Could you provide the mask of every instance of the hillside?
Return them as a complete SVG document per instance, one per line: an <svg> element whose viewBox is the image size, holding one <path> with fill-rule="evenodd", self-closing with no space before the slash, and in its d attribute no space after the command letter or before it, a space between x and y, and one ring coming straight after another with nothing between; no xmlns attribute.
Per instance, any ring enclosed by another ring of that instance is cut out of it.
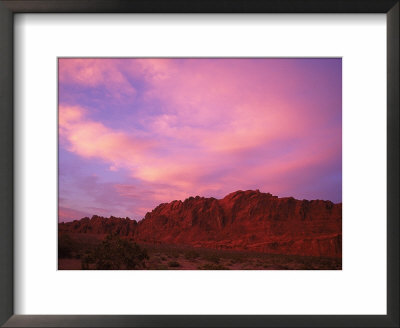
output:
<svg viewBox="0 0 400 328"><path fill-rule="evenodd" d="M183 201L176 201L161 204L150 212L141 220L137 222L128 218L107 218L96 216L66 223L59 223L59 231L98 234L116 233L122 236L128 236L141 243L186 245L196 247L220 249L246 250L274 254L334 257L342 257L342 205L322 200L297 200L293 198L279 198L268 193L249 190L233 192L221 199L198 197L191 197Z"/></svg>

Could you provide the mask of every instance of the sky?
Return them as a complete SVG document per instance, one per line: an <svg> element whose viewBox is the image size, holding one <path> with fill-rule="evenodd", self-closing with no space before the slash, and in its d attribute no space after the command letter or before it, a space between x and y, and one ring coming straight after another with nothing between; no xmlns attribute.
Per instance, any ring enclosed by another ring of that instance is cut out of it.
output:
<svg viewBox="0 0 400 328"><path fill-rule="evenodd" d="M59 102L58 106L59 130L59 221L67 221L93 215L125 217L138 220L159 204L195 196L222 198L229 193L239 190L257 189L281 197L294 197L298 199L325 199L337 203L342 201L342 77L341 58L248 59L240 58L196 59L60 58L58 64Z"/></svg>

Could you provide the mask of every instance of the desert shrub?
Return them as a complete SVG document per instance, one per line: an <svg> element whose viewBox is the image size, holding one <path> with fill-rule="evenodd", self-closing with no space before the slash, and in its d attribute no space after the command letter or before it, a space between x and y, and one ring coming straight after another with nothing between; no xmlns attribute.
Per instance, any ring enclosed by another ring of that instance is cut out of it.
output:
<svg viewBox="0 0 400 328"><path fill-rule="evenodd" d="M218 264L206 264L197 268L200 270L228 270L230 269L222 265Z"/></svg>
<svg viewBox="0 0 400 328"><path fill-rule="evenodd" d="M244 261L244 259L242 255L240 254L232 254L231 257L235 264L238 263L243 263Z"/></svg>
<svg viewBox="0 0 400 328"><path fill-rule="evenodd" d="M89 265L94 263L95 262L95 258L94 257L93 252L89 251L86 251L86 252L80 255L81 263L81 269L83 270L87 270L89 269Z"/></svg>
<svg viewBox="0 0 400 328"><path fill-rule="evenodd" d="M188 260L194 260L198 258L199 257L199 253L195 252L197 251L192 250L185 253L185 258Z"/></svg>
<svg viewBox="0 0 400 328"><path fill-rule="evenodd" d="M215 254L214 254L207 256L205 259L210 262L217 264L220 262L220 258Z"/></svg>
<svg viewBox="0 0 400 328"><path fill-rule="evenodd" d="M96 249L94 253L94 260L97 269L106 270L131 269L145 268L145 260L149 259L149 257L146 250L141 248L137 244L125 239L120 238L117 234L110 234L105 239Z"/></svg>
<svg viewBox="0 0 400 328"><path fill-rule="evenodd" d="M59 234L58 239L58 257L61 258L70 258L72 257L73 249L73 242L71 238L68 234Z"/></svg>
<svg viewBox="0 0 400 328"><path fill-rule="evenodd" d="M156 266L152 269L157 270L168 270L168 266L167 266L163 264L160 264Z"/></svg>
<svg viewBox="0 0 400 328"><path fill-rule="evenodd" d="M156 263L160 263L163 261L158 257L152 257L151 260L152 262Z"/></svg>
<svg viewBox="0 0 400 328"><path fill-rule="evenodd" d="M180 267L180 264L178 262L174 261L170 261L169 263L168 261L168 266L171 267Z"/></svg>

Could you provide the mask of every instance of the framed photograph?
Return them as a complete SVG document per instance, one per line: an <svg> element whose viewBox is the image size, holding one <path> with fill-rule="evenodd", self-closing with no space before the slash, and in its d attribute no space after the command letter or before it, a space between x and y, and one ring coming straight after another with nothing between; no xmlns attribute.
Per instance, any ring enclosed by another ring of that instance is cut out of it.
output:
<svg viewBox="0 0 400 328"><path fill-rule="evenodd" d="M399 327L399 288L398 284L399 244L399 5L398 1L278 1L223 2L93 1L4 1L0 1L1 39L1 156L0 323L6 327L205 326L326 327L330 326Z"/></svg>
<svg viewBox="0 0 400 328"><path fill-rule="evenodd" d="M58 214L58 270L71 270L338 270L342 269L342 172L342 122L341 118L342 58L204 58L58 58L58 65ZM281 197L267 192L272 190Z"/></svg>

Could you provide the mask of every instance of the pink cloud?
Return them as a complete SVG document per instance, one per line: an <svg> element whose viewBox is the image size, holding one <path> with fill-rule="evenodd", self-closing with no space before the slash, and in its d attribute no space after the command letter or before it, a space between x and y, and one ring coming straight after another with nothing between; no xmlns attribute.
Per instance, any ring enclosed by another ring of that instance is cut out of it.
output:
<svg viewBox="0 0 400 328"><path fill-rule="evenodd" d="M191 159L187 158L185 154L175 157L175 155L160 158L157 153L159 146L153 139L137 137L134 133L130 134L112 129L99 122L93 121L85 117L86 110L77 106L65 106L61 105L59 108L59 129L62 143L65 143L68 150L84 158L96 158L110 164L109 169L116 172L120 168L124 168L130 170L132 176L148 182L152 182L167 183L174 186L186 187L190 188L198 176L202 174L201 163L197 164L193 164Z"/></svg>
<svg viewBox="0 0 400 328"><path fill-rule="evenodd" d="M322 123L323 117L315 115L310 115L313 111L307 108L308 104L303 102L299 104L296 97L292 97L290 91L282 92L298 85L299 78L292 72L286 72L292 75L290 79L278 74L274 79L266 79L264 75L273 74L273 68L261 75L254 72L244 75L240 63L233 62L237 67L215 61L201 60L189 62L177 72L176 63L170 60L162 63L163 79L156 79L151 81L152 87L145 93L149 101L156 99L161 100L164 105L163 112L157 117L152 117L147 123L152 126L155 133L184 141L189 138L195 145L210 151L221 152L233 152L252 147L256 147L267 142L300 136L308 133L310 128ZM149 65L153 60L146 60Z"/></svg>
<svg viewBox="0 0 400 328"><path fill-rule="evenodd" d="M73 107L60 105L59 108L59 131L62 141L66 142L68 150L86 158L99 158L111 164L110 169L114 171L119 167L125 167L133 169L138 162L143 161L145 152L155 145L154 141L138 137L133 134L128 134L124 132L111 129L106 126L102 123L87 119L84 115L85 111L82 107L74 106Z"/></svg>
<svg viewBox="0 0 400 328"><path fill-rule="evenodd" d="M115 62L111 60L97 59L60 58L58 67L59 75L59 82L65 84L78 85L92 88L101 86L105 88L111 97L118 99L124 96L133 97L136 95L136 91L124 75L116 66Z"/></svg>

